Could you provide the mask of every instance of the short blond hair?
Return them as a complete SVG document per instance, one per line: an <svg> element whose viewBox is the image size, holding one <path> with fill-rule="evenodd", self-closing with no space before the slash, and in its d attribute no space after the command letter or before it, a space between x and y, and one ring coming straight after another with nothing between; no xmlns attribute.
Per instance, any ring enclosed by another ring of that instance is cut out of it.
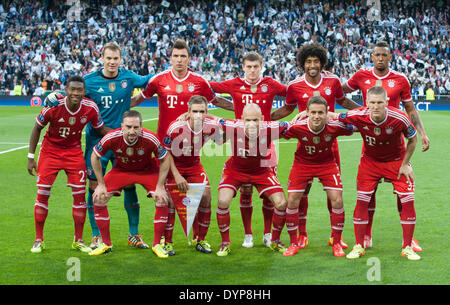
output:
<svg viewBox="0 0 450 305"><path fill-rule="evenodd" d="M113 51L119 51L120 55L122 52L122 50L120 46L116 42L112 41L113 42L109 42L104 45L102 51L102 56L105 52L105 50L109 49Z"/></svg>

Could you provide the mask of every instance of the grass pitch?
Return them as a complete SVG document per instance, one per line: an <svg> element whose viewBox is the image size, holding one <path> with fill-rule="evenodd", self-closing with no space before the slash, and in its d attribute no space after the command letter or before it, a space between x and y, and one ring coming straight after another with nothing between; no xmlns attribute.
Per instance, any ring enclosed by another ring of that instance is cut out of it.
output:
<svg viewBox="0 0 450 305"><path fill-rule="evenodd" d="M37 255L30 252L35 235L33 209L36 196L35 178L26 173L26 160L28 140L39 107L14 107L2 106L0 110L0 177L2 189L0 239L1 266L0 281L1 285L20 284L30 285L39 284L125 285L132 284L157 285L235 285L366 284L450 284L446 234L450 231L447 193L450 183L449 165L450 161L450 112L420 112L431 142L430 151L423 153L417 148L412 160L416 178L415 206L417 215L416 236L424 250L421 261L414 262L400 257L402 234L395 198L390 184L384 183L379 186L373 230L373 248L368 250L363 258L354 261L334 257L327 243L331 230L324 192L319 182L315 181L310 193L307 227L310 245L293 257L285 257L262 246L263 223L260 200L254 191L253 229L255 246L251 249L242 248L243 229L237 196L231 204L231 254L225 258L216 257L215 252L221 241L216 221L217 189L224 163L228 156L212 155L201 157L211 183L212 197L211 224L207 238L213 248L213 255L201 254L188 245L177 216L174 234L176 255L165 260L156 258L151 250L138 250L127 245L128 224L122 198L113 197L109 203L111 222L111 235L114 246L113 252L107 255L92 257L71 249L73 234L73 222L71 214L72 197L64 173L60 172L52 190L49 202L49 212L44 231L47 250ZM354 243L352 217L356 199L356 175L362 144L359 133L349 137L341 137L339 144L342 166L346 220L343 237L351 248ZM146 197L143 187L137 186L141 207L140 232L145 240L150 245L153 238L154 202ZM297 142L280 140L278 174L280 181L285 187ZM139 107L145 120L144 127L156 131L157 109ZM84 240L89 243L92 231L86 218ZM213 110L216 115L232 118L232 113L221 110ZM74 277L74 261L79 263L79 277ZM284 228L281 240L288 245L289 238Z"/></svg>

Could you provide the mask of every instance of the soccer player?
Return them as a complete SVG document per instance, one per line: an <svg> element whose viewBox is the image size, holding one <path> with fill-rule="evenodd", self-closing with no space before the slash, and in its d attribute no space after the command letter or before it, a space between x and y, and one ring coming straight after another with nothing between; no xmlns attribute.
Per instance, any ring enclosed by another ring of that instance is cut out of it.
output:
<svg viewBox="0 0 450 305"><path fill-rule="evenodd" d="M191 96L196 95L204 96L208 102L225 109L233 111L233 104L222 98L216 97L209 84L203 77L188 68L191 57L190 49L186 42L180 39L175 41L170 52L170 57L171 67L164 71L153 76L148 82L144 90L132 98L131 107L137 106L145 100L150 98L156 93L158 97L159 116L157 132L158 137L161 141L165 138L169 125L182 114L188 112L188 102ZM173 235L175 219L175 209L171 200L169 201L169 213L165 237L169 237ZM166 249L173 253L173 249Z"/></svg>
<svg viewBox="0 0 450 305"><path fill-rule="evenodd" d="M110 233L110 219L107 207L107 202L112 195L120 196L122 190L128 185L140 184L147 190L147 197L151 197L155 200L154 237L152 251L160 258L167 258L168 254L159 242L164 232L167 220L168 200L164 185L170 166L171 158L154 133L142 127L142 115L133 109L124 113L121 128L115 129L106 134L94 148L91 158L92 166L97 178L98 183L93 196L94 203L95 219L102 237L102 243L95 249L91 251L88 255L98 255L110 252L112 248ZM110 152L114 153L116 161L112 169L104 177L100 158ZM155 159L152 154L161 161L159 171Z"/></svg>
<svg viewBox="0 0 450 305"><path fill-rule="evenodd" d="M86 181L86 168L81 147L81 140L82 132L86 124L91 123L92 127L102 135L111 129L106 127L103 122L97 106L94 102L84 97L86 91L84 79L79 76L72 76L67 82L65 89L66 97L60 99L57 106L52 108L44 107L38 116L30 137L27 169L30 175L34 175L33 168L36 172L38 189L34 209L36 237L31 253L40 253L45 247L43 233L44 226L48 213L48 202L53 184L59 171L64 170L67 176L67 186L71 187L73 199L72 214L75 225L75 233L72 248L88 253L91 249L85 245L82 237L86 215L85 185ZM43 140L37 166L35 161L34 156L41 132L49 123L49 126Z"/></svg>
<svg viewBox="0 0 450 305"><path fill-rule="evenodd" d="M169 151L172 156L174 161L171 165L171 171L167 180L167 185L177 185L180 191L186 192L189 183L205 183L206 187L198 209L198 222L193 224L199 227L195 230L198 234L196 241L196 250L208 254L212 252L211 247L205 239L210 225L211 209L211 199L210 184L206 173L200 161L200 152L204 144L211 138L215 139L219 134L219 126L215 121L205 117L208 112L208 102L205 97L198 95L193 95L188 102L188 120L176 121L172 122L169 127L166 136L163 141L164 147ZM169 255L174 255L172 234L165 237L165 247Z"/></svg>
<svg viewBox="0 0 450 305"><path fill-rule="evenodd" d="M348 93L360 89L363 97L364 106L366 106L367 92L372 86L381 86L386 90L388 98L388 105L392 107L399 108L401 102L410 119L421 136L422 146L422 151L428 150L430 143L419 115L412 102L411 89L410 83L405 75L389 68L389 64L392 58L392 55L388 43L384 41L381 41L376 43L371 56L374 66L371 68L364 68L357 71L343 86L344 93ZM367 226L367 230L364 243L365 247L372 247L372 226L376 203L375 192L369 206L369 222ZM417 240L413 239L413 249L417 252L421 252L422 248L418 244ZM397 205L400 214L402 205L399 199L397 199Z"/></svg>
<svg viewBox="0 0 450 305"><path fill-rule="evenodd" d="M304 111L310 97L315 96L321 96L328 102L328 111L334 112L335 102L347 109L355 109L361 107L359 104L345 97L339 78L334 74L328 71L323 71L328 62L327 51L323 46L317 43L307 44L300 48L297 54L297 61L299 65L304 71L304 75L288 83L286 97L285 105L272 113L271 120L277 120L286 117L297 107L300 113ZM308 203L308 195L311 185L306 188L299 207L299 248L305 248L308 244L306 226ZM340 160L337 140L334 140L333 151L337 163L340 168ZM329 212L331 222L332 209L330 200L327 198L327 205ZM348 247L342 239L341 244L344 249ZM329 245L335 244L330 236Z"/></svg>
<svg viewBox="0 0 450 305"><path fill-rule="evenodd" d="M280 236L285 220L285 211L287 202L280 184L267 159L273 140L277 138L287 130L288 122L263 122L261 108L255 102L245 106L243 111L242 120L230 120L220 119L219 123L227 139L231 141L232 156L226 161L219 185L217 215L217 221L222 241L217 253L218 256L227 256L230 252L230 236L229 232L230 222L229 205L240 187L244 184L251 184L255 186L261 198L268 197L274 207L272 223L273 223L270 248L275 251L284 251L285 247L280 240Z"/></svg>
<svg viewBox="0 0 450 305"><path fill-rule="evenodd" d="M333 152L334 139L341 135L352 135L354 126L344 124L334 120L326 123L328 108L327 100L320 96L312 96L308 101L306 109L308 118L295 122L282 137L287 138L297 138L299 143L295 156L294 162L290 172L288 186L288 205L286 211L286 225L290 238L290 246L282 255L291 256L297 253L299 249L297 232L299 220L299 203L307 187L314 178L318 178L322 184L332 206L331 218L333 245L332 253L337 257L345 256L340 241L345 219L342 195L342 184L340 171Z"/></svg>
<svg viewBox="0 0 450 305"><path fill-rule="evenodd" d="M353 125L359 130L364 142L364 150L359 164L357 178L357 200L353 218L356 243L351 252L346 257L353 260L365 255L364 244L364 238L369 218L369 203L381 178L393 184L394 191L400 199L402 207L400 216L403 233L403 242L401 255L411 260L419 260L420 256L411 248L413 232L415 227L416 215L414 208L414 174L410 164L410 160L414 152L417 141L417 131L406 114L395 107L388 106L387 91L380 86L376 86L369 89L366 94L367 107L354 110L338 115L338 120L344 123ZM406 146L403 136L408 139Z"/></svg>
<svg viewBox="0 0 450 305"><path fill-rule="evenodd" d="M143 88L152 75L140 76L129 70L119 68L122 61L122 51L119 45L114 42L110 42L103 45L102 54L103 68L84 76L86 84L86 96L94 101L98 107L106 125L114 129L120 127L123 114L130 109L130 104L133 91L136 88ZM88 198L87 202L88 212L93 237L90 247L94 250L101 241L100 232L95 222L94 209L92 195L97 185L97 180L90 162L93 149L103 136L96 132L89 123L86 129L86 144L84 157L87 167L89 183ZM129 226L128 245L144 249L150 248L143 240L139 232L140 207L134 186L129 186L124 189L124 207L128 217ZM109 162L115 164L114 153L109 153L101 158L102 169L104 174ZM51 94L46 100L46 104L50 104L52 99L55 99L55 94Z"/></svg>
<svg viewBox="0 0 450 305"><path fill-rule="evenodd" d="M244 55L242 61L242 68L244 72L244 78L238 77L221 82L209 82L215 93L227 93L231 95L233 101L235 116L236 119L241 119L244 106L250 103L255 103L261 108L263 120L270 121L273 102L275 96L286 96L286 86L282 84L270 77L261 77L261 73L263 65L261 56L255 52L249 52ZM253 209L252 198L253 190L252 185L242 185L240 189L240 208L245 234L242 246L248 248L253 247L253 234L251 224ZM273 211L273 204L264 196L262 206L262 210L264 221L263 244L270 248L271 238L271 230ZM271 153L267 157L271 164L272 170L276 175L277 158L274 144L271 149Z"/></svg>

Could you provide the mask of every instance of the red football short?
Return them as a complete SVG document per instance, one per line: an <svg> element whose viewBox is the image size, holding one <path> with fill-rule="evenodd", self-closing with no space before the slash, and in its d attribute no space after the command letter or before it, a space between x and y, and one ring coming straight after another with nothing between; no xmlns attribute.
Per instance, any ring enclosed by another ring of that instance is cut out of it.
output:
<svg viewBox="0 0 450 305"><path fill-rule="evenodd" d="M57 176L59 171L64 170L67 176L67 186L72 187L86 187L86 167L82 152L80 149L74 150L52 150L42 147L39 154L37 169L37 186L51 188Z"/></svg>
<svg viewBox="0 0 450 305"><path fill-rule="evenodd" d="M159 175L159 171L154 170L138 171L126 171L113 168L105 175L104 179L107 190L107 192L112 194L115 196L120 196L123 188L130 185L139 184L143 186L147 192L147 197L151 197L153 192L155 191L158 180Z"/></svg>
<svg viewBox="0 0 450 305"><path fill-rule="evenodd" d="M403 174L398 180L398 172L403 161L402 160L387 162L380 162L373 160L367 156L363 156L360 161L358 169L357 180L357 192L373 193L377 185L383 177L385 182L391 182L393 185L394 193L402 195L414 194L414 183L409 183Z"/></svg>
<svg viewBox="0 0 450 305"><path fill-rule="evenodd" d="M196 174L185 174L181 172L180 173L186 180L189 183L203 183L207 185L205 186L209 189L210 185L206 172L202 167L201 170L197 171L196 170ZM169 185L176 185L176 183L171 171L169 171L166 184Z"/></svg>
<svg viewBox="0 0 450 305"><path fill-rule="evenodd" d="M318 178L322 184L324 190L332 189L333 190L342 190L342 184L340 172L338 165L336 163L332 163L315 165L296 163L295 162L291 169L288 182L288 192L304 192L308 184L312 183L314 178Z"/></svg>
<svg viewBox="0 0 450 305"><path fill-rule="evenodd" d="M283 189L280 184L278 180L276 174L273 173L273 168L263 168L257 172L253 173L245 173L234 170L230 168L224 167L221 182L220 180L218 189L225 188L229 188L233 189L236 193L239 188L243 185L250 184L255 186L259 193L260 199L264 196L268 197L273 194L279 192L283 192Z"/></svg>

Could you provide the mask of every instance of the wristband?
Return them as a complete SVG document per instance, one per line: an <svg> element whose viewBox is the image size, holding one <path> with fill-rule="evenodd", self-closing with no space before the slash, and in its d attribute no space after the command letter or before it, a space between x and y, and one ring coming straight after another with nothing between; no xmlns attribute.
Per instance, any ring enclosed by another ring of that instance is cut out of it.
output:
<svg viewBox="0 0 450 305"><path fill-rule="evenodd" d="M28 153L27 157L33 159L34 159L35 155L36 154L30 153Z"/></svg>

